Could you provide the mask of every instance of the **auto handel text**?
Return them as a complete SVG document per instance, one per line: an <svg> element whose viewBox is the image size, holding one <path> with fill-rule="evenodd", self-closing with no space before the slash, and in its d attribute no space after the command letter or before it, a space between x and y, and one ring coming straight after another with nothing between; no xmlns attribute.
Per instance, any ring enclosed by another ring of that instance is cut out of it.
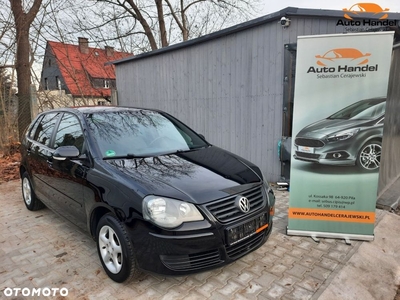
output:
<svg viewBox="0 0 400 300"><path fill-rule="evenodd" d="M366 77L368 72L374 72L378 71L378 64L374 65L356 66L349 66L345 65L343 66L339 65L338 67L315 67L311 66L306 73L322 73L317 75L317 79L343 78L351 78ZM328 73L334 73L336 72L341 72L341 74L325 74ZM354 72L362 72L360 73L354 74Z"/></svg>
<svg viewBox="0 0 400 300"><path fill-rule="evenodd" d="M378 26L382 27L387 26L397 26L397 20L373 20L365 19L361 21L357 20L338 20L336 26Z"/></svg>

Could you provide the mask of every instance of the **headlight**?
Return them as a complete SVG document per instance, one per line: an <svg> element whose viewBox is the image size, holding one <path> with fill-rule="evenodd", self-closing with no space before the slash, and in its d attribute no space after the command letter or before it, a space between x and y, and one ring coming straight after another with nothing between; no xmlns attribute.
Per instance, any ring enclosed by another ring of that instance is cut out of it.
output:
<svg viewBox="0 0 400 300"><path fill-rule="evenodd" d="M357 134L360 130L358 127L357 129L355 129L347 130L336 133L332 135L327 136L326 140L329 142L333 142L345 140L350 138Z"/></svg>
<svg viewBox="0 0 400 300"><path fill-rule="evenodd" d="M168 228L172 228L180 226L184 222L199 221L204 219L198 210L193 204L168 198L164 197L156 196L151 195L144 198L143 203L142 201L143 215L144 219L152 222L162 227Z"/></svg>

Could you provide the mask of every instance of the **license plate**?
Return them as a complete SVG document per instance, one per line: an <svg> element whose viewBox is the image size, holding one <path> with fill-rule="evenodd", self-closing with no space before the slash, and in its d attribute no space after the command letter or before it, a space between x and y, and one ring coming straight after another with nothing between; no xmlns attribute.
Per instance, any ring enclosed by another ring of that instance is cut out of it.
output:
<svg viewBox="0 0 400 300"><path fill-rule="evenodd" d="M251 220L231 228L226 229L226 233L227 241L228 245L232 245L237 243L250 237L257 233L258 233L264 230L268 227L268 218L267 214L263 214Z"/></svg>
<svg viewBox="0 0 400 300"><path fill-rule="evenodd" d="M310 147L302 146L298 146L298 150L299 152L308 153L314 153L314 148Z"/></svg>

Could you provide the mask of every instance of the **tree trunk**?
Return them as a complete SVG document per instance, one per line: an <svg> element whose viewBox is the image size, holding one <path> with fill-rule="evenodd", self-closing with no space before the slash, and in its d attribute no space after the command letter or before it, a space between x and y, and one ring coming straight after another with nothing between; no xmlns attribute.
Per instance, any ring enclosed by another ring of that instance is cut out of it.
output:
<svg viewBox="0 0 400 300"><path fill-rule="evenodd" d="M182 26L181 31L182 29L182 35L183 41L187 41L189 36L188 27L187 29L186 15L185 13L187 8L184 7L184 3L183 0L181 0L181 18Z"/></svg>
<svg viewBox="0 0 400 300"><path fill-rule="evenodd" d="M161 44L162 47L167 47L168 45L167 34L165 24L164 15L163 11L162 0L155 0L156 5L157 9L157 12L159 23L160 32Z"/></svg>
<svg viewBox="0 0 400 300"><path fill-rule="evenodd" d="M31 121L31 100L30 91L31 79L29 59L30 55L29 28L17 28L17 38L18 44L17 48L16 63L17 80L18 90L18 130L19 140L22 141L24 131Z"/></svg>
<svg viewBox="0 0 400 300"><path fill-rule="evenodd" d="M11 7L14 17L16 32L16 42L17 46L16 61L15 65L16 67L18 91L18 130L19 140L22 141L24 131L31 121L31 106L30 87L31 83L30 62L30 54L29 31L31 25L38 12L42 2L42 0L35 0L31 8L28 13L25 13L22 4L21 0L10 0Z"/></svg>

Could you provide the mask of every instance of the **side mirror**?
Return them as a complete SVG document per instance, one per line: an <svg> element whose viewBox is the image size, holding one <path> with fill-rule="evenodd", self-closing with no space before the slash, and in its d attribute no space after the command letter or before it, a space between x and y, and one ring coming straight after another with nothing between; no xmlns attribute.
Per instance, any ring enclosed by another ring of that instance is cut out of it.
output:
<svg viewBox="0 0 400 300"><path fill-rule="evenodd" d="M56 160L65 160L68 158L78 158L80 154L79 150L74 146L62 146L58 148L57 148L53 154L53 158Z"/></svg>
<svg viewBox="0 0 400 300"><path fill-rule="evenodd" d="M204 140L206 140L204 135L202 134L197 134Z"/></svg>

